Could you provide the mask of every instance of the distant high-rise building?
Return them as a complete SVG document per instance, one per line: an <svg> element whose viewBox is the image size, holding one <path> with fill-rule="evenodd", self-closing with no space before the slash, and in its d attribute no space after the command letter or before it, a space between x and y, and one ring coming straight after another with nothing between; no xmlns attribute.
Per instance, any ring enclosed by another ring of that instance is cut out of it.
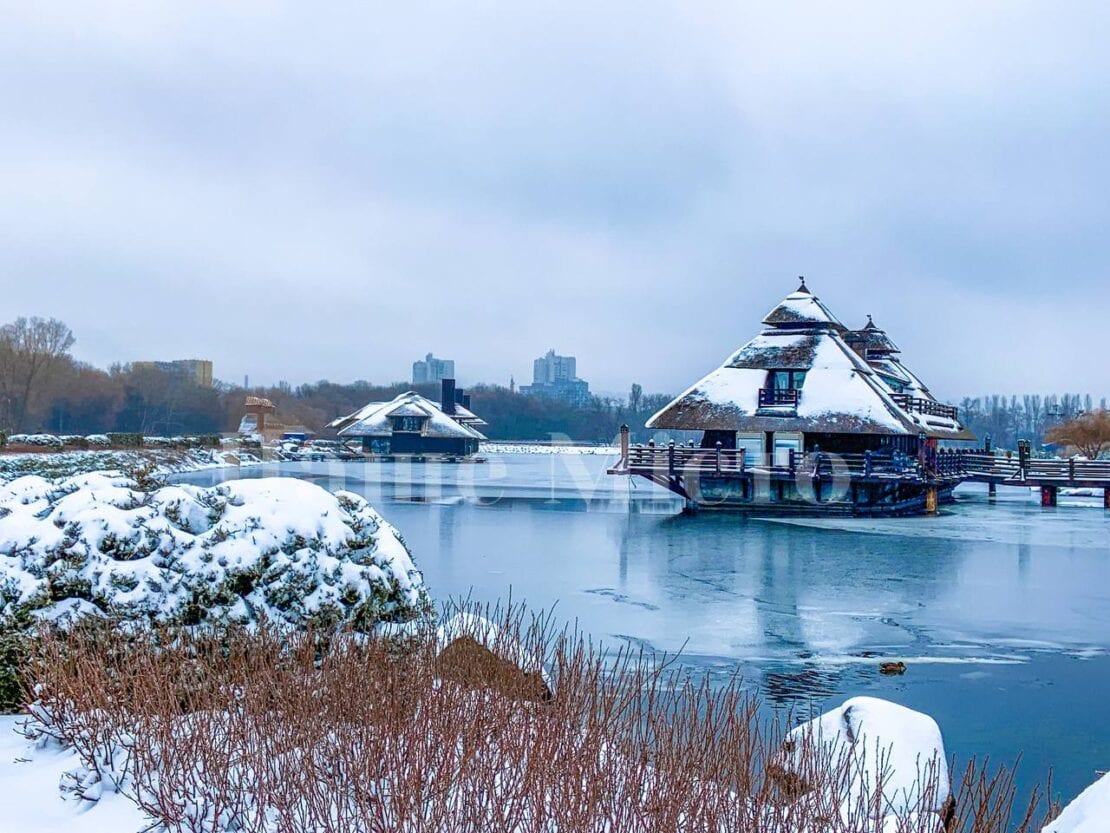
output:
<svg viewBox="0 0 1110 833"><path fill-rule="evenodd" d="M533 361L533 384L520 387L520 393L526 395L545 396L571 405L582 406L589 403L589 383L576 377L576 357L557 355L553 349Z"/></svg>
<svg viewBox="0 0 1110 833"><path fill-rule="evenodd" d="M414 385L440 382L444 379L455 379L455 366L453 360L437 358L428 352L423 360L419 360L413 363L412 370L412 381Z"/></svg>
<svg viewBox="0 0 1110 833"><path fill-rule="evenodd" d="M185 376L199 386L210 388L213 384L213 363L209 360L189 359L187 360L161 361L147 361L133 362L132 367L136 369L153 369Z"/></svg>

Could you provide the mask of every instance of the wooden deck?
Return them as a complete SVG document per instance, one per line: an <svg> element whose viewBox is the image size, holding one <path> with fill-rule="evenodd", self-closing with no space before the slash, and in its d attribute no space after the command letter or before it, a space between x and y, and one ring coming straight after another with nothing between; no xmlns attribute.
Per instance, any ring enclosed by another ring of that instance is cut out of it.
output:
<svg viewBox="0 0 1110 833"><path fill-rule="evenodd" d="M791 481L815 486L819 497L822 483L848 483L854 491L859 485L875 488L904 485L947 492L962 482L987 482L992 495L998 485L1042 489L1042 505L1054 507L1060 487L1104 489L1104 505L1110 509L1110 460L1040 459L1029 457L1027 445L1018 455L997 453L987 449L965 450L943 450L926 458L895 453L838 454L820 451L804 453L790 452L775 459L749 460L743 450L719 448L710 449L671 445L664 446L636 446L627 448L609 473L642 476L690 500L695 500L697 482L732 481L745 484L755 481Z"/></svg>

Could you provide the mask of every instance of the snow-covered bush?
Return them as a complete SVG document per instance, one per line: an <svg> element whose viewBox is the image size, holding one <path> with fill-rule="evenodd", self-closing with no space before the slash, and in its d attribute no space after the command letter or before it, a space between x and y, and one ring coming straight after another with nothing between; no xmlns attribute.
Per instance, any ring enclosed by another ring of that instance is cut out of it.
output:
<svg viewBox="0 0 1110 833"><path fill-rule="evenodd" d="M89 445L102 446L107 446L111 443L107 434L92 434L85 437L85 438Z"/></svg>
<svg viewBox="0 0 1110 833"><path fill-rule="evenodd" d="M14 445L27 445L41 447L58 448L62 448L64 444L62 439L57 436L49 434L14 434L8 437L8 443Z"/></svg>
<svg viewBox="0 0 1110 833"><path fill-rule="evenodd" d="M0 616L9 617L50 609L62 601L81 598L109 614L157 622L254 621L262 617L292 625L349 623L362 628L381 621L413 618L427 606L422 579L398 533L360 496L344 492L332 494L313 484L289 478L242 480L213 487L167 486L148 492L139 491L134 481L120 475L90 474L55 481L28 475L0 487Z"/></svg>

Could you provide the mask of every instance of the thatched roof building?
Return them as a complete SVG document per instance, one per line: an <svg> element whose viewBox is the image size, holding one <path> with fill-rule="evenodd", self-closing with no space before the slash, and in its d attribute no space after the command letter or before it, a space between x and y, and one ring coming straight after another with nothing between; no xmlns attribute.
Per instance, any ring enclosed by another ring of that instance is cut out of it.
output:
<svg viewBox="0 0 1110 833"><path fill-rule="evenodd" d="M877 449L889 445L907 450L925 440L969 440L975 438L959 421L956 409L936 401L922 382L901 364L895 344L870 320L861 330L849 330L805 285L805 281L762 319L764 330L647 421L648 428L704 431L707 447L721 441L725 448L747 447L751 453L770 453L779 447L806 450L816 445L829 451Z"/></svg>
<svg viewBox="0 0 1110 833"><path fill-rule="evenodd" d="M467 455L478 451L480 441L486 439L476 427L488 424L462 404L464 397L461 390L456 393L453 380L444 380L442 402L438 404L415 392L405 392L386 402L372 402L355 412L335 420L328 427L336 430L340 440L360 439L363 450L374 454L421 454Z"/></svg>

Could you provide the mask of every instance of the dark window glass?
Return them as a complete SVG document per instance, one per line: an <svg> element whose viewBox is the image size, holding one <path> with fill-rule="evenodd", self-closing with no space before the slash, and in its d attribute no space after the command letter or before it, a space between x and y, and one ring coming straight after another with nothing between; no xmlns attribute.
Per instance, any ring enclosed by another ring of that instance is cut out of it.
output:
<svg viewBox="0 0 1110 833"><path fill-rule="evenodd" d="M806 371L798 370L771 370L769 374L768 387L775 390L800 389L803 387Z"/></svg>

